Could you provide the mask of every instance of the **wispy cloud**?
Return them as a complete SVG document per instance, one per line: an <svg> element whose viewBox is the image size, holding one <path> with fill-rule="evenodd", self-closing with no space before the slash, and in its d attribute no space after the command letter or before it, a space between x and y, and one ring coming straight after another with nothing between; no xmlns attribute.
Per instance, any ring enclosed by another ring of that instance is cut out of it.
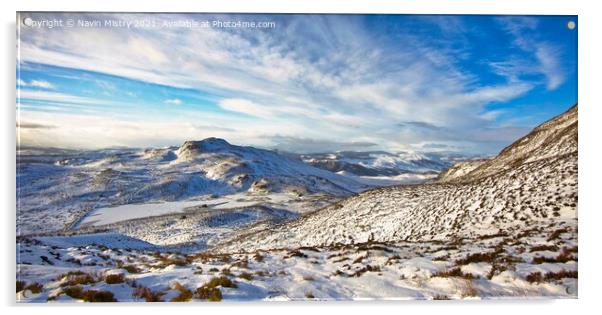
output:
<svg viewBox="0 0 602 315"><path fill-rule="evenodd" d="M535 46L535 55L539 63L539 70L546 76L547 80L547 88L550 90L554 90L564 82L565 78L565 74L563 70L562 66L559 60L560 56L558 49L550 45L543 43L541 43Z"/></svg>
<svg viewBox="0 0 602 315"><path fill-rule="evenodd" d="M54 85L47 81L41 80L32 80L29 82L25 82L24 80L18 79L17 82L18 85L24 87L30 87L46 89L54 89L55 87Z"/></svg>
<svg viewBox="0 0 602 315"><path fill-rule="evenodd" d="M275 143L274 148L279 150L290 151L299 153L314 152L352 151L357 150L363 151L369 149L377 148L378 144L373 142L363 141L353 141L349 142L323 139L319 139L302 138L286 136L274 136L271 140Z"/></svg>
<svg viewBox="0 0 602 315"><path fill-rule="evenodd" d="M98 99L69 94L65 93L45 91L38 90L22 89L17 90L17 97L21 100L33 100L49 102L60 103L68 103L84 105L114 105L113 103L105 100Z"/></svg>
<svg viewBox="0 0 602 315"><path fill-rule="evenodd" d="M173 99L168 99L164 101L165 104L172 105L181 105L183 104L182 100L175 98Z"/></svg>
<svg viewBox="0 0 602 315"><path fill-rule="evenodd" d="M548 90L554 90L560 86L565 81L567 69L565 69L560 61L561 55L560 48L543 39L538 38L536 30L538 26L538 19L531 17L503 17L498 19L505 29L513 38L513 44L526 52L532 53L533 63L524 58L505 62L496 62L492 63L492 67L497 70L497 73L508 77L515 81L520 75L539 74L544 75L546 82L545 84Z"/></svg>
<svg viewBox="0 0 602 315"><path fill-rule="evenodd" d="M488 42L488 45L517 46L522 54L475 61L488 64L490 73L505 78L503 82L482 80L483 75L469 65L479 45L470 40L481 35L481 30L457 17L419 17L414 22L437 29L431 33L418 33L422 28L403 28L404 17L367 21L361 16L301 15L297 16L251 15L244 19L278 19L278 29L258 30L204 29L130 29L106 28L22 29L19 45L21 63L42 64L106 74L152 85L157 91L165 87L207 95L213 104L194 107L195 103L180 95L165 92L153 103L184 106L163 106L165 123L177 121L180 126L191 126L199 119L227 130L185 129L172 134L171 144L178 143L184 135L189 138L220 135L248 144L283 148L297 143L317 147L361 147L356 144L376 143L378 148L394 150L440 144L448 146L477 145L481 140L470 134L482 130L496 130L499 112L489 112L488 104L507 102L527 94L540 84L527 76L542 75L546 89L558 89L566 79L559 47L535 36L526 36L525 29L535 34L539 23L531 18L490 21L489 26L494 25L511 35L511 42ZM21 98L73 104L98 104L101 100L64 91L38 91L21 88ZM129 127L157 129L149 124L140 124L132 119L110 124L132 138L128 141L119 136L116 141L138 146L156 143L129 131ZM110 97L120 92L125 95L145 95L141 92L99 79L98 87ZM87 14L86 18L141 19L145 15ZM158 23L188 17L184 15L158 14L153 16ZM100 128L86 128L87 137L103 139L94 144L109 142L105 134L92 135ZM499 129L497 145L508 140L509 129ZM139 116L150 115L143 102L138 109ZM61 132L67 137L76 134L75 126ZM56 14L57 17L80 18L78 13ZM202 15L210 19L225 18L219 15ZM43 14L28 14L34 19ZM34 87L24 82L20 87ZM55 137L61 128L54 128Z"/></svg>

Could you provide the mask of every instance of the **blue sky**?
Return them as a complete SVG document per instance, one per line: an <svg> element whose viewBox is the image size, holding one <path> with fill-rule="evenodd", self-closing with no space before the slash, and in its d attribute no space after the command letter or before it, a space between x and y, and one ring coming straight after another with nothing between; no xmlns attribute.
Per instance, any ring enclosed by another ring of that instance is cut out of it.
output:
<svg viewBox="0 0 602 315"><path fill-rule="evenodd" d="M493 154L544 121L564 111L577 102L577 30L566 27L569 21L578 22L575 16L452 16L370 15L262 15L90 14L28 13L19 15L19 21L29 18L35 21L49 19L138 21L151 18L157 23L190 20L275 22L275 28L188 28L66 27L40 28L19 25L17 88L17 118L19 141L24 145L76 148L129 147L155 147L181 144L185 140L220 137L233 143L301 152L319 152L341 150L379 150L450 151L464 153Z"/></svg>

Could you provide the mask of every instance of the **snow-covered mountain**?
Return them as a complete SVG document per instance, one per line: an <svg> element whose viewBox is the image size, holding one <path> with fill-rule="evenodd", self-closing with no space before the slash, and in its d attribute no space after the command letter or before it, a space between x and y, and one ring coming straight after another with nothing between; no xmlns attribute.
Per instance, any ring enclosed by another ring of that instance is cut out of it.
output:
<svg viewBox="0 0 602 315"><path fill-rule="evenodd" d="M380 242L449 240L470 237L474 238L503 231L510 234L542 226L551 226L563 223L576 225L577 207L577 105L566 112L534 129L531 133L501 151L498 156L471 168L449 182L425 184L390 187L373 189L348 198L325 208L273 229L250 235L242 235L217 248L224 251L251 250L261 248L279 248L360 243L370 241Z"/></svg>
<svg viewBox="0 0 602 315"><path fill-rule="evenodd" d="M36 233L73 228L93 210L105 207L114 207L120 205L164 202L247 193L260 196L267 194L283 194L291 198L305 198L314 195L326 195L334 198L349 195L369 187L350 178L308 165L299 160L288 158L272 151L233 145L222 139L210 138L200 141L188 141L179 147L140 150L134 149L118 149L87 151L79 151L48 149L20 149L17 156L17 195L18 205L17 228L20 234Z"/></svg>
<svg viewBox="0 0 602 315"><path fill-rule="evenodd" d="M272 151L246 146L231 145L223 139L209 138L201 141L186 141L174 154L178 157L169 164L174 165L190 165L201 168L208 179L226 182L238 190L249 190L259 192L278 192L295 190L303 193L307 191L312 192L326 192L342 195L361 190L364 186L345 177L307 165L299 161L291 159Z"/></svg>
<svg viewBox="0 0 602 315"><path fill-rule="evenodd" d="M394 176L409 173L437 173L451 166L450 162L443 160L439 155L413 152L402 152L392 153L381 151L361 152L344 151L333 153L309 154L299 155L305 163L334 172L344 172L359 176Z"/></svg>

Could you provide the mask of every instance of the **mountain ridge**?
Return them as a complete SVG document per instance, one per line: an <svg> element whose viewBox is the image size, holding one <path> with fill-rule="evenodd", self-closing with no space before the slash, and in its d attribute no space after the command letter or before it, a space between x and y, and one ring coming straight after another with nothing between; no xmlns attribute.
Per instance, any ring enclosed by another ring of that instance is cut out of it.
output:
<svg viewBox="0 0 602 315"><path fill-rule="evenodd" d="M453 178L453 181L468 181L479 178L493 175L497 172L504 170L522 163L533 161L556 155L560 155L571 152L572 148L576 148L577 138L577 124L578 108L576 103L566 111L555 117L546 121L533 129L531 132L515 141L511 144L500 151L496 157L487 160L477 161L478 166L470 162L466 165L474 168L462 176ZM444 172L439 180L444 182L447 180Z"/></svg>

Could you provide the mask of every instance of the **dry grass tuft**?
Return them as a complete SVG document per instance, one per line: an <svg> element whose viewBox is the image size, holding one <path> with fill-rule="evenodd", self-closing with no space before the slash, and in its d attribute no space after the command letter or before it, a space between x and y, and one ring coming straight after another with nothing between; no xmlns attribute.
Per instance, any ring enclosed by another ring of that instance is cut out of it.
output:
<svg viewBox="0 0 602 315"><path fill-rule="evenodd" d="M526 276L526 280L531 283L540 283L545 281L560 280L566 278L578 278L578 271L572 271L562 270L558 272L549 272L544 275L540 272L534 272Z"/></svg>
<svg viewBox="0 0 602 315"><path fill-rule="evenodd" d="M221 291L218 287L238 288L236 284L226 277L222 276L223 277L213 278L208 282L202 286L196 289L195 294L196 297L203 300L214 301L221 301L223 298Z"/></svg>
<svg viewBox="0 0 602 315"><path fill-rule="evenodd" d="M577 252L577 251L576 247L570 247L572 248L564 247L559 255L555 257L549 257L537 256L532 259L532 264L553 263L565 263L569 261L577 261L577 257L572 254Z"/></svg>
<svg viewBox="0 0 602 315"><path fill-rule="evenodd" d="M23 291L25 289L26 285L27 285L25 281L16 281L16 291L17 293Z"/></svg>
<svg viewBox="0 0 602 315"><path fill-rule="evenodd" d="M170 300L172 302L186 302L191 300L193 296L193 295L192 291L191 291L182 285L178 282L173 283L173 288L179 292L178 296L175 297Z"/></svg>
<svg viewBox="0 0 602 315"><path fill-rule="evenodd" d="M217 288L212 288L204 286L197 288L195 292L195 297L202 300L207 300L213 302L217 302L222 300L223 298L221 291Z"/></svg>
<svg viewBox="0 0 602 315"><path fill-rule="evenodd" d="M28 284L24 281L16 281L16 291L17 293L23 291L29 290L30 291L34 294L38 294L42 292L43 286L42 284L38 283L34 283Z"/></svg>
<svg viewBox="0 0 602 315"><path fill-rule="evenodd" d="M262 256L258 251L254 256L255 261L259 262L263 262L264 258L264 256Z"/></svg>
<svg viewBox="0 0 602 315"><path fill-rule="evenodd" d="M81 271L72 271L65 274L60 275L57 280L63 280L63 282L59 285L63 287L68 286L84 285L98 283L101 280L95 275L90 273L86 273Z"/></svg>
<svg viewBox="0 0 602 315"><path fill-rule="evenodd" d="M105 276L105 282L108 284L117 284L125 282L125 278L124 274L112 274Z"/></svg>
<svg viewBox="0 0 602 315"><path fill-rule="evenodd" d="M82 300L88 302L117 302L112 292L108 291L89 290L85 290L80 286L71 286L63 289L61 292L75 299Z"/></svg>
<svg viewBox="0 0 602 315"><path fill-rule="evenodd" d="M471 263L475 263L484 262L493 263L498 256L503 250L503 248L497 248L494 252L478 253L471 254L467 256L463 259L457 260L456 263L458 265L466 265Z"/></svg>
<svg viewBox="0 0 602 315"><path fill-rule="evenodd" d="M242 273L238 275L238 277L249 281L253 280L254 278L253 274L246 272L242 272Z"/></svg>
<svg viewBox="0 0 602 315"><path fill-rule="evenodd" d="M133 265L125 265L121 267L121 268L125 270L129 273L132 274L136 274L141 272L141 270L137 267Z"/></svg>
<svg viewBox="0 0 602 315"><path fill-rule="evenodd" d="M555 245L537 245L532 247L531 246L530 252L543 251L554 251L552 252L558 251L559 248Z"/></svg>
<svg viewBox="0 0 602 315"><path fill-rule="evenodd" d="M137 286L134 291L132 295L135 298L141 298L145 300L147 302L163 302L162 297L167 293L163 292L154 292L150 289L146 287L142 286Z"/></svg>
<svg viewBox="0 0 602 315"><path fill-rule="evenodd" d="M440 272L433 274L433 277L440 277L444 278L455 277L461 278L469 280L473 279L475 277L471 274L467 274L462 272L461 269L456 267L451 269Z"/></svg>
<svg viewBox="0 0 602 315"><path fill-rule="evenodd" d="M217 286L232 288L237 288L237 285L228 278L223 276L220 277L212 278L209 282L204 285L205 286L212 288L219 287Z"/></svg>
<svg viewBox="0 0 602 315"><path fill-rule="evenodd" d="M38 283L34 283L27 285L24 289L24 290L28 290L32 292L34 294L38 294L42 292L43 286L42 284Z"/></svg>

